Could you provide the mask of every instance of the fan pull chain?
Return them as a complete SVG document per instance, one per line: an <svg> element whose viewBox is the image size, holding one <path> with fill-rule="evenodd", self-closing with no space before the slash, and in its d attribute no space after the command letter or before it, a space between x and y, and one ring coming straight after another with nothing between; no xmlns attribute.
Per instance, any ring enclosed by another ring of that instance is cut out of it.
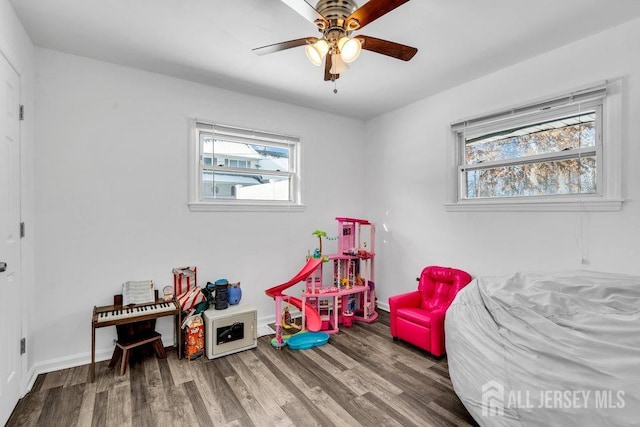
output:
<svg viewBox="0 0 640 427"><path fill-rule="evenodd" d="M333 93L336 94L338 93L337 86L337 82L335 78L331 79L333 80L334 86Z"/></svg>

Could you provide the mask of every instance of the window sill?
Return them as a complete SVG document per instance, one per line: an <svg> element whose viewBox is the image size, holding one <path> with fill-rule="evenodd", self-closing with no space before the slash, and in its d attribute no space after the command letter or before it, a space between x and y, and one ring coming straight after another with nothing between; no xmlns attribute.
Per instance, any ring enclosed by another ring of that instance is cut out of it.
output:
<svg viewBox="0 0 640 427"><path fill-rule="evenodd" d="M622 209L623 199L583 199L579 200L513 200L507 201L485 200L467 200L454 203L445 204L445 207L448 212L493 212L528 211L561 212L594 211L618 211Z"/></svg>
<svg viewBox="0 0 640 427"><path fill-rule="evenodd" d="M213 212L211 211L224 212L301 212L305 210L307 206L303 205L285 203L281 204L241 202L242 203L216 202L191 202L188 204L190 212Z"/></svg>

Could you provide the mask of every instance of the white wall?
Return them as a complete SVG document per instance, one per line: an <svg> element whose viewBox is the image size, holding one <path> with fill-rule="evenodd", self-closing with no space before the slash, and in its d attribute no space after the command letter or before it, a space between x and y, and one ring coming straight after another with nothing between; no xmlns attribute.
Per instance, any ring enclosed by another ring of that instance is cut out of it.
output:
<svg viewBox="0 0 640 427"><path fill-rule="evenodd" d="M21 272L20 285L22 289L22 306L23 310L22 329L22 336L27 339L27 352L23 359L23 391L29 376L28 372L32 367L34 359L34 354L31 350L31 344L34 340L32 333L34 322L33 316L35 308L33 303L34 297L34 242L35 238L34 215L34 177L33 173L34 127L35 120L34 107L34 47L8 0L0 0L0 53L7 57L14 67L17 67L20 75L20 94L21 102L25 107L25 119L20 126L21 163L20 167L21 173L21 218L25 223L27 228L26 236L21 242Z"/></svg>
<svg viewBox="0 0 640 427"><path fill-rule="evenodd" d="M90 321L93 306L110 304L123 281L153 279L159 289L172 282L172 267L198 265L200 286L222 277L242 283L243 301L257 306L259 319L273 318L275 305L264 293L265 289L287 280L303 265L307 250L313 251L318 241L311 233L317 228L336 233L335 215L363 215L364 200L361 192L363 177L364 122L354 120L154 74L48 50L36 48L36 98L38 119L36 127L36 221L38 229L36 278L38 310L34 343L35 359L41 371L88 362L90 353ZM301 136L306 210L302 212L189 212L188 205L188 125L191 118L209 119L220 123ZM98 329L96 346L101 358L110 356L114 328ZM160 328L169 338L171 321L161 318Z"/></svg>
<svg viewBox="0 0 640 427"><path fill-rule="evenodd" d="M640 148L636 135L640 134L640 41L640 20L629 23L532 59L368 121L366 125L367 164L376 166L368 170L367 216L378 223L378 298L386 305L388 296L416 288L415 279L423 267L429 265L455 266L466 270L474 276L508 274L521 270L589 269L640 274L637 258L640 251L640 170L638 163ZM449 145L453 143L448 126L451 122L563 92L591 83L623 76L623 188L624 206L621 212L584 213L532 212L447 212L443 204L450 202L449 173L452 157ZM583 256L591 262L586 267L580 263Z"/></svg>

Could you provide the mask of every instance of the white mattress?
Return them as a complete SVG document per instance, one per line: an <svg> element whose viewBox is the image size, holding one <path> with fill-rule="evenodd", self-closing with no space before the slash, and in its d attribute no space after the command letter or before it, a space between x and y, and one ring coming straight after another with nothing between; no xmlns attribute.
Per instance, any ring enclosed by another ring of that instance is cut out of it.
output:
<svg viewBox="0 0 640 427"><path fill-rule="evenodd" d="M477 278L459 293L447 312L445 327L446 344L450 375L456 392L465 406L480 425L495 426L505 425L620 426L640 425L640 277L582 271L555 273L518 273L512 276Z"/></svg>

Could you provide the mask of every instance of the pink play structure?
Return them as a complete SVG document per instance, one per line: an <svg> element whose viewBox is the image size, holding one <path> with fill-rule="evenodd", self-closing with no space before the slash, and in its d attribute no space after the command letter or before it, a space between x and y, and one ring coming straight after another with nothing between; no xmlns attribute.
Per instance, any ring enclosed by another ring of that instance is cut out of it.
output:
<svg viewBox="0 0 640 427"><path fill-rule="evenodd" d="M350 327L353 321L373 322L377 317L375 297L374 270L374 257L375 225L366 220L352 218L338 217L337 253L325 256L317 253L315 257L309 256L305 265L296 275L286 282L268 289L264 292L276 301L276 348L284 345L282 333L282 303L288 303L299 309L302 314L302 328L312 332L322 331L330 334L338 332L340 326ZM307 284L300 299L284 294L283 291L303 281ZM326 283L323 274L323 265L325 261L332 263L333 267L330 283ZM369 242L362 240L367 233Z"/></svg>

